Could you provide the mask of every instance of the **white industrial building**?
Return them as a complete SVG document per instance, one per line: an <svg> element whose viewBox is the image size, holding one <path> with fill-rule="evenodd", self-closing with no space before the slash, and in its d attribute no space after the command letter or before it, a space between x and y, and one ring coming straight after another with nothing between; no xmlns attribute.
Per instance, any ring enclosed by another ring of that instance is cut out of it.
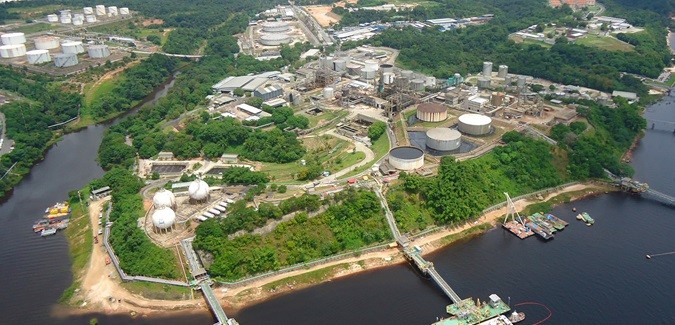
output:
<svg viewBox="0 0 675 325"><path fill-rule="evenodd" d="M237 109L247 114L252 116L256 116L260 115L263 111L257 108L250 105L243 103L245 104L240 104L236 106Z"/></svg>
<svg viewBox="0 0 675 325"><path fill-rule="evenodd" d="M478 95L474 95L474 96L469 97L467 101L466 100L467 105L466 109L468 110L483 113L486 109L486 105L488 104L489 100Z"/></svg>

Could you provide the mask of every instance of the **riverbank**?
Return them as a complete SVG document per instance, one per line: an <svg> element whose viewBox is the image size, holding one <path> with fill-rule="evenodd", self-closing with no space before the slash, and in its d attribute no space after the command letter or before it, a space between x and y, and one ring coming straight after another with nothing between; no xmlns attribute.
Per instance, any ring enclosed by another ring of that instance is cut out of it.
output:
<svg viewBox="0 0 675 325"><path fill-rule="evenodd" d="M254 281L238 287L228 288L216 288L216 293L227 310L232 312L280 295L336 279L405 262L403 256L397 246L375 252L333 261L314 267L281 274ZM151 299L129 292L119 280L112 266L104 266L105 252L99 247L94 247L89 268L84 276L81 290L78 294L78 308L71 311L75 314L86 312L122 313L127 314L151 315L160 312L181 310L185 311L206 310L205 302L199 293L194 294L194 298L179 300L167 300ZM457 227L446 229L415 239L412 244L422 247L426 255L460 241L468 239L495 228L505 213L505 207L485 214L476 219ZM572 185L548 194L544 197L531 199L522 199L514 202L518 210L522 211L530 205L543 202L549 202L553 205L604 193L612 189L607 186L589 183Z"/></svg>

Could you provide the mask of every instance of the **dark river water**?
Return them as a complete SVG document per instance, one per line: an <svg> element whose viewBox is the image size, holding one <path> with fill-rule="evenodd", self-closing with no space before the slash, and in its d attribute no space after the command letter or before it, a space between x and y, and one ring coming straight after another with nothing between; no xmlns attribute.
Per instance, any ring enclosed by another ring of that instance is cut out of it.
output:
<svg viewBox="0 0 675 325"><path fill-rule="evenodd" d="M644 254L675 251L675 210L650 200L618 193L592 198L557 207L553 213L570 222L570 226L548 243L534 238L520 240L499 228L427 256L460 296L486 299L489 294L496 293L513 304L524 302L537 302L548 306L553 314L547 324L675 324L675 255L646 260ZM78 189L104 173L94 159L106 125L97 125L64 137L0 205L0 324L87 324L92 317L97 317L101 324L205 324L213 321L206 311L195 315L168 313L159 317L131 319L124 316L87 315L65 318L54 316L56 301L72 280L67 244L62 234L43 239L32 233L31 226L48 205L67 198L68 191ZM241 324L428 324L440 317L446 317L445 306L450 302L432 282L419 276L406 263L360 274L277 297L233 314ZM648 182L653 189L675 196L675 136L672 131L648 130L636 151L633 160L637 179ZM646 116L653 119L675 121L675 97L668 97L647 110ZM548 315L542 307L528 305L517 308L527 313L525 324L531 324ZM596 220L595 226L589 227L573 219L572 207L589 212ZM153 98L166 93L167 86Z"/></svg>

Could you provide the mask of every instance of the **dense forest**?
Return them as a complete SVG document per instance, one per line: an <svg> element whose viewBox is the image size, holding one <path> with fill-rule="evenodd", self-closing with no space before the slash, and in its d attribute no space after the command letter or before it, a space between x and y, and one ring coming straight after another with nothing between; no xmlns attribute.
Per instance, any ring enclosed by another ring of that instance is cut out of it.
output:
<svg viewBox="0 0 675 325"><path fill-rule="evenodd" d="M262 235L244 235L228 241L224 227L216 222L206 222L198 228L194 246L213 255L214 259L208 270L211 275L225 280L235 280L250 275L278 269L282 267L330 256L340 252L356 249L375 243L392 240L378 200L375 194L369 191L350 189L336 194L325 202L329 206L327 211L311 218L305 212L301 212L290 221L281 224L268 234Z"/></svg>

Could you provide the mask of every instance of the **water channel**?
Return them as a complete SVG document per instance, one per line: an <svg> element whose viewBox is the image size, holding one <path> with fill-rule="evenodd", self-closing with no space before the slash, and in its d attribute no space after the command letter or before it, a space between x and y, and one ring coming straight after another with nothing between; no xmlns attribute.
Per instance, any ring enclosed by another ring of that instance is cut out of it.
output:
<svg viewBox="0 0 675 325"><path fill-rule="evenodd" d="M572 224L548 243L532 238L522 241L498 228L428 256L460 296L485 299L493 291L512 302L535 301L547 305L554 313L548 324L622 323L675 324L675 311L672 307L672 294L675 290L675 259L671 255L647 261L644 254L675 250L675 210L652 201L622 194L610 194L560 206L554 213ZM43 239L32 233L31 226L48 205L67 198L68 191L76 190L103 174L95 159L103 132L114 121L67 135L47 152L46 156L0 205L0 315L0 324L87 324L90 318L97 317L102 324L207 324L213 320L205 310L196 314L172 313L132 320L127 316L86 315L59 317L58 297L72 282L67 244L62 234ZM242 324L263 324L284 323L305 324L428 324L445 315L444 310L449 301L433 283L419 276L406 263L360 274L270 299L233 314ZM633 156L636 178L667 194L675 195L675 135L670 131L648 130ZM654 119L675 121L675 97L667 97L647 110L646 116ZM588 227L573 219L572 206L590 213L597 220L594 226ZM546 316L544 309L529 306L521 308L529 315L524 324L530 324ZM166 94L172 83L168 83L145 102L152 102Z"/></svg>

